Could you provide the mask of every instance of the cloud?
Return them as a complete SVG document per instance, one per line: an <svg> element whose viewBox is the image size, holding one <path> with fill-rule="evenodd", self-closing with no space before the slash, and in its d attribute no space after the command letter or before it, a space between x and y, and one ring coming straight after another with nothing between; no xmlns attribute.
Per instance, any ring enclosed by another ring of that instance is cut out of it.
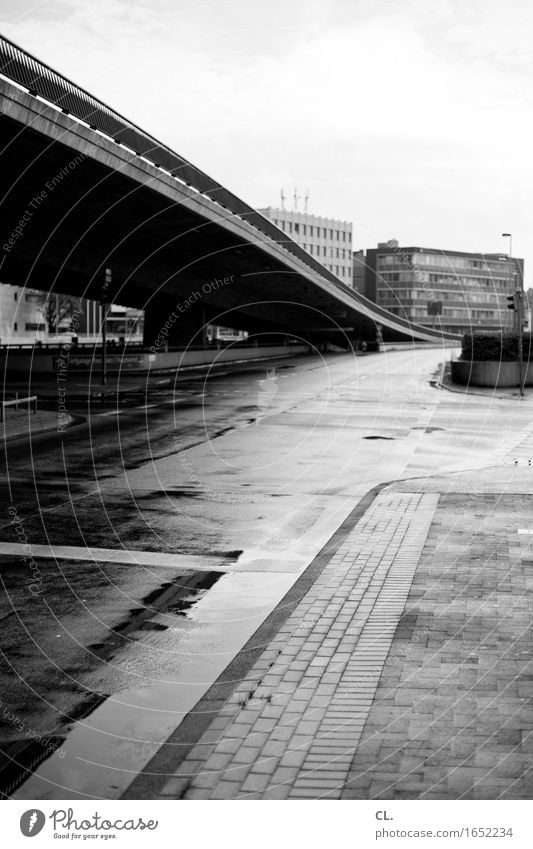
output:
<svg viewBox="0 0 533 849"><path fill-rule="evenodd" d="M273 1L194 2L161 0L131 4L117 0L54 0L19 17L3 13L5 33L109 103L257 206L277 203L281 184L291 196L293 185L311 189L310 211L353 220L371 242L397 235L400 240L461 249L499 250L502 230L514 230L516 248L525 253L533 246L525 201L533 188L529 170L529 138L531 127L531 95L525 70L531 62L530 36L533 13L521 0L502 6L494 1L409 0L401 5L377 0Z"/></svg>

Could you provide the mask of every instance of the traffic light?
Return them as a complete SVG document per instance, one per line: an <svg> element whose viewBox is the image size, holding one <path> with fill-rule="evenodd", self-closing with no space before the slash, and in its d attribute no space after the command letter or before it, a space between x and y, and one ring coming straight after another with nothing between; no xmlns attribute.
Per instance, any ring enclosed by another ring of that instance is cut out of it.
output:
<svg viewBox="0 0 533 849"><path fill-rule="evenodd" d="M517 289L510 295L506 296L507 304L507 308L517 311L524 305L524 294L523 290Z"/></svg>
<svg viewBox="0 0 533 849"><path fill-rule="evenodd" d="M103 306L108 303L109 290L112 280L112 274L111 269L107 268L106 267L104 280L101 287L101 294L100 301Z"/></svg>

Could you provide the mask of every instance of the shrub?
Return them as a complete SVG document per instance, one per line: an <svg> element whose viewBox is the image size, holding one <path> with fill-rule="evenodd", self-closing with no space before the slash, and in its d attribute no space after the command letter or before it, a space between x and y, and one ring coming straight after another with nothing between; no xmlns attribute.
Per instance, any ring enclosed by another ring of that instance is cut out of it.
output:
<svg viewBox="0 0 533 849"><path fill-rule="evenodd" d="M469 361L516 361L518 357L518 334L513 332L505 332L501 333L465 334L462 341L461 359ZM528 362L531 358L531 333L523 333L523 359Z"/></svg>

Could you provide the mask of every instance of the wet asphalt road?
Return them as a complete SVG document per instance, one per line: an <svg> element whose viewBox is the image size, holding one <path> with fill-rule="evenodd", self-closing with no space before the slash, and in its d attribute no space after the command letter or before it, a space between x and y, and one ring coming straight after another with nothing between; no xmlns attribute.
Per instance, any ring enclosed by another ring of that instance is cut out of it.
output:
<svg viewBox="0 0 533 849"><path fill-rule="evenodd" d="M429 381L448 352L425 349L363 357L328 355L326 360L304 357L223 376L199 378L150 396L145 405L93 411L86 424L24 444L7 444L0 508L1 541L21 542L21 527L30 549L28 557L1 556L0 565L3 589L0 611L2 630L0 734L5 755L0 771L5 793L12 792L24 775L20 766L36 765L57 746L59 752L43 763L44 777L28 780L18 791L29 798L112 797L120 794L275 605L326 540L371 487L383 481L487 464L502 440L502 423L509 423L509 409L504 402L465 398L432 388ZM38 576L30 564L31 545L79 546L87 559L38 559ZM140 566L99 560L94 547L133 552ZM175 565L142 565L143 553L180 555ZM526 410L516 409L517 428L530 420ZM39 586L36 593L28 589L30 581Z"/></svg>
<svg viewBox="0 0 533 849"><path fill-rule="evenodd" d="M323 387L323 362L309 358L272 363L275 372L268 373L268 365L231 374L190 379L170 390L152 391L144 403L90 411L86 422L63 433L42 434L31 442L9 442L5 449L0 510L0 540L28 543L27 559L5 556L0 560L2 629L0 735L5 754L0 771L4 792L11 790L24 775L21 766L42 758L34 739L46 735L46 755L101 704L109 703L108 697L157 680L170 681L180 659L199 652L201 669L189 669L186 675L190 691L183 703L175 695L151 694L160 709L171 711L170 726L175 725L268 612L288 583L276 575L271 593L261 573L261 592L251 576L241 578L218 599L232 625L207 609L200 626L204 643L191 632L192 611L224 573L213 569L219 563L223 571L236 562L249 538L247 528L284 515L284 507L271 504L288 493L246 493L246 487L260 484L255 475L252 483L234 482L228 490L214 489L201 471L201 456L210 457L219 438L254 426L254 440L261 442L263 416L294 403L267 385L286 373L296 376L299 394L311 373L320 392ZM182 559L175 569L103 563L97 560L31 560L34 546L41 544L177 553ZM188 458L174 467L171 482L161 482L161 467L182 455ZM113 716L105 719L106 734L118 717L119 728L124 723L126 708L111 705ZM153 753L153 747L138 747L132 759L140 765ZM223 648L211 675L208 656L215 648ZM191 568L183 569L183 557L189 555ZM216 620L217 628L205 627L209 619Z"/></svg>

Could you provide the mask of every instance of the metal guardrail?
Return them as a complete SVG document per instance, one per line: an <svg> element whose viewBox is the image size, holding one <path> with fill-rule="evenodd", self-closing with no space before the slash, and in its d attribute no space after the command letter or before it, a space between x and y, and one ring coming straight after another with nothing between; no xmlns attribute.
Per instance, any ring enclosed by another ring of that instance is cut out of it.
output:
<svg viewBox="0 0 533 849"><path fill-rule="evenodd" d="M31 351L35 354L44 353L60 350L64 345L69 345L71 349L71 353L77 350L86 350L101 347L101 341L79 342L76 344L72 343L68 334L62 342L40 342L10 343L0 344L0 351L6 352L25 351ZM124 344L110 340L107 344L107 348L124 349L137 351L148 347L141 342L128 342Z"/></svg>
<svg viewBox="0 0 533 849"><path fill-rule="evenodd" d="M395 316L350 288L269 220L184 158L82 88L57 72L3 36L0 36L0 73L24 88L31 94L52 103L64 113L74 117L150 162L216 203L229 212L247 222L298 259L316 274L334 284L340 291L353 297L355 307L357 303L370 310L376 318L394 323L410 335L428 332L426 328ZM443 333L434 338L453 338L454 334Z"/></svg>
<svg viewBox="0 0 533 849"><path fill-rule="evenodd" d="M87 353L94 350L101 351L101 342L92 342L72 345L67 338L64 343L45 343L37 345L29 343L5 345L0 345L0 352L5 353L30 352L34 356L41 354L50 354L60 352L65 344L69 345L69 355L74 356L79 352ZM255 348L270 347L272 342L251 341L247 340L221 339L212 341L205 346L201 345L168 346L166 352L178 352L192 350L203 350L216 349L217 344L222 345L228 342L232 347L245 348ZM142 343L113 344L108 342L106 346L108 353L131 353L135 354L152 353L150 346ZM279 343L288 346L302 344L299 339L289 340L281 334L283 340Z"/></svg>
<svg viewBox="0 0 533 849"><path fill-rule="evenodd" d="M33 412L36 413L37 411L38 396L36 395L28 396L20 399L18 393L16 393L16 398L8 401L2 401L0 407L0 422L4 422L4 412L6 407L13 406L18 410L20 404L28 403L29 404L33 404Z"/></svg>

